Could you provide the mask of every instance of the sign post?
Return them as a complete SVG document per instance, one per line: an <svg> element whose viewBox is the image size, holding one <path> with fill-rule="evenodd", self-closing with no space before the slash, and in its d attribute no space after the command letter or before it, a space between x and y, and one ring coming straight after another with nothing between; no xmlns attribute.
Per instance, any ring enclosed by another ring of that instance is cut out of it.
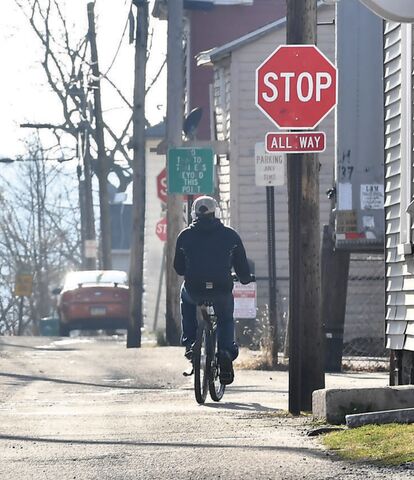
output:
<svg viewBox="0 0 414 480"><path fill-rule="evenodd" d="M269 293L268 312L271 329L272 359L273 366L276 366L278 362L278 343L277 306L276 293L277 289L276 270L275 220L274 187L285 183L285 174L286 154L282 153L266 153L264 143L257 143L255 146L255 170L256 186L266 186L267 233L268 261Z"/></svg>
<svg viewBox="0 0 414 480"><path fill-rule="evenodd" d="M325 138L323 132L290 132L286 134L278 132L268 134L266 141L267 151L291 152L288 163L289 227L289 289L290 293L289 314L289 411L294 414L311 409L312 391L324 387L324 375L322 355L322 327L320 319L319 228L319 163L314 153L305 156L304 152L315 152L324 150ZM316 46L316 2L311 0L287 0L287 40L289 44L280 46L265 59L256 70L256 105L279 129L302 130L315 128L335 106L337 98L336 68ZM306 238L301 237L302 224L306 230ZM269 231L268 246L273 242ZM306 325L303 317L306 310ZM273 266L269 265L269 276ZM269 217L268 223L274 220Z"/></svg>

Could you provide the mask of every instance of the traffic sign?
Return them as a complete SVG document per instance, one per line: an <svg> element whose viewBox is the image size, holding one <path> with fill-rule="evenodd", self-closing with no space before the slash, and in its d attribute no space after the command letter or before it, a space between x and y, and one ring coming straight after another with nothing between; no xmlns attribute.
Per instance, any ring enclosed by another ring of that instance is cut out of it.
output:
<svg viewBox="0 0 414 480"><path fill-rule="evenodd" d="M25 296L31 296L33 287L33 274L16 274L15 281L14 292L14 296L22 297Z"/></svg>
<svg viewBox="0 0 414 480"><path fill-rule="evenodd" d="M335 106L337 101L337 69L324 54L314 45L281 45L256 69L256 105L273 123L281 129L311 129L317 126Z"/></svg>
<svg viewBox="0 0 414 480"><path fill-rule="evenodd" d="M324 132L302 132L298 133L288 132L267 132L266 137L265 144L267 152L305 153L316 152L322 152L325 150L326 142L326 136Z"/></svg>
<svg viewBox="0 0 414 480"><path fill-rule="evenodd" d="M157 175L156 179L157 187L157 193L158 197L162 202L167 203L167 179L166 168L165 168Z"/></svg>
<svg viewBox="0 0 414 480"><path fill-rule="evenodd" d="M168 178L167 183L168 189L168 193L174 193L187 195L206 194L211 194L214 190L213 163L213 151L209 148L173 148L168 150Z"/></svg>
<svg viewBox="0 0 414 480"><path fill-rule="evenodd" d="M283 153L266 153L264 143L255 143L255 182L257 186L268 186L266 187L284 185L285 181L285 171L286 155Z"/></svg>
<svg viewBox="0 0 414 480"><path fill-rule="evenodd" d="M159 238L161 241L165 242L167 239L167 220L165 216L164 218L163 218L157 222L156 227L156 234Z"/></svg>

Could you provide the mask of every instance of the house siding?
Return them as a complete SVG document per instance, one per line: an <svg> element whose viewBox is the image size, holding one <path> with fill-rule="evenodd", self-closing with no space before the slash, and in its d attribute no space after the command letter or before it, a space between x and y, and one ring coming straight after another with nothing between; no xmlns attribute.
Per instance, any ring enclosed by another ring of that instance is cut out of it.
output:
<svg viewBox="0 0 414 480"><path fill-rule="evenodd" d="M212 91L214 110L214 138L220 141L229 141L230 133L230 71L229 62L227 61L214 71L214 81ZM228 155L217 155L216 160L217 196L220 208L222 221L227 225L230 223L230 164Z"/></svg>
<svg viewBox="0 0 414 480"><path fill-rule="evenodd" d="M191 27L190 36L190 76L191 80L189 102L189 108L202 107L204 112L198 128L198 138L204 140L210 140L210 128L208 86L213 80L212 70L209 66L197 67L195 56L201 52L226 43L284 16L286 11L286 0L255 0L253 5L216 5L210 10L187 10L186 13L189 19Z"/></svg>
<svg viewBox="0 0 414 480"><path fill-rule="evenodd" d="M385 203L386 239L386 347L395 350L409 350L414 351L414 273L412 256L405 256L398 253L398 245L412 241L412 222L406 224L406 205L411 196L409 190L405 191L407 185L407 175L411 169L411 176L408 180L411 184L413 167L412 148L408 153L408 158L404 159L404 147L407 141L408 135L412 138L412 122L407 133L403 131L405 119L404 114L403 82L412 78L412 54L407 66L404 61L403 42L403 25L393 22L384 22L384 95L385 117Z"/></svg>

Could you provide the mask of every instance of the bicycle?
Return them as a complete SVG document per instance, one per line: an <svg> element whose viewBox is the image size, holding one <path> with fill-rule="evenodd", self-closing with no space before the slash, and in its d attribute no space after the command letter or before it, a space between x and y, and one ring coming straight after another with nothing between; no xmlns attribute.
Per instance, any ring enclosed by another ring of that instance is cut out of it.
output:
<svg viewBox="0 0 414 480"><path fill-rule="evenodd" d="M193 357L192 361L193 365L195 398L199 404L203 404L206 399L208 391L212 400L217 402L221 400L225 391L225 385L221 384L219 376L220 372L220 368L218 354L217 327L217 319L211 302L204 301L200 306L202 318L199 322L196 341L193 347Z"/></svg>

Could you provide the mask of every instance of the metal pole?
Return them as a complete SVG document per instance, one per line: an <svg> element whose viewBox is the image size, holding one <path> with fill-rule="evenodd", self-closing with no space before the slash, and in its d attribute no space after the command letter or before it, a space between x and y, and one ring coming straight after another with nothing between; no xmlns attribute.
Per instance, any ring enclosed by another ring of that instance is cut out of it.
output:
<svg viewBox="0 0 414 480"><path fill-rule="evenodd" d="M192 223L191 210L194 198L194 196L192 195L187 195L187 222L189 226Z"/></svg>
<svg viewBox="0 0 414 480"><path fill-rule="evenodd" d="M18 330L17 335L20 336L22 335L23 331L23 314L24 300L24 296L22 296L21 295L19 304L18 323Z"/></svg>
<svg viewBox="0 0 414 480"><path fill-rule="evenodd" d="M301 295L301 279L302 275L301 268L301 250L300 239L301 233L300 210L301 187L302 165L302 155L298 154L289 155L288 166L289 219L289 230L290 234L289 247L289 346L289 412L294 415L299 415L301 410L301 346L302 342L301 313L300 303Z"/></svg>
<svg viewBox="0 0 414 480"><path fill-rule="evenodd" d="M277 314L276 291L276 265L275 242L275 216L274 193L274 187L269 185L266 189L267 219L267 234L268 256L269 293L269 319L270 333L269 337L271 344L272 367L278 365L278 335Z"/></svg>
<svg viewBox="0 0 414 480"><path fill-rule="evenodd" d="M159 314L160 300L161 298L163 281L165 269L166 245L166 244L164 244L164 246L162 256L162 260L160 270L159 282L158 287L156 302L155 310L154 314L153 331L155 332L157 328L158 318Z"/></svg>

